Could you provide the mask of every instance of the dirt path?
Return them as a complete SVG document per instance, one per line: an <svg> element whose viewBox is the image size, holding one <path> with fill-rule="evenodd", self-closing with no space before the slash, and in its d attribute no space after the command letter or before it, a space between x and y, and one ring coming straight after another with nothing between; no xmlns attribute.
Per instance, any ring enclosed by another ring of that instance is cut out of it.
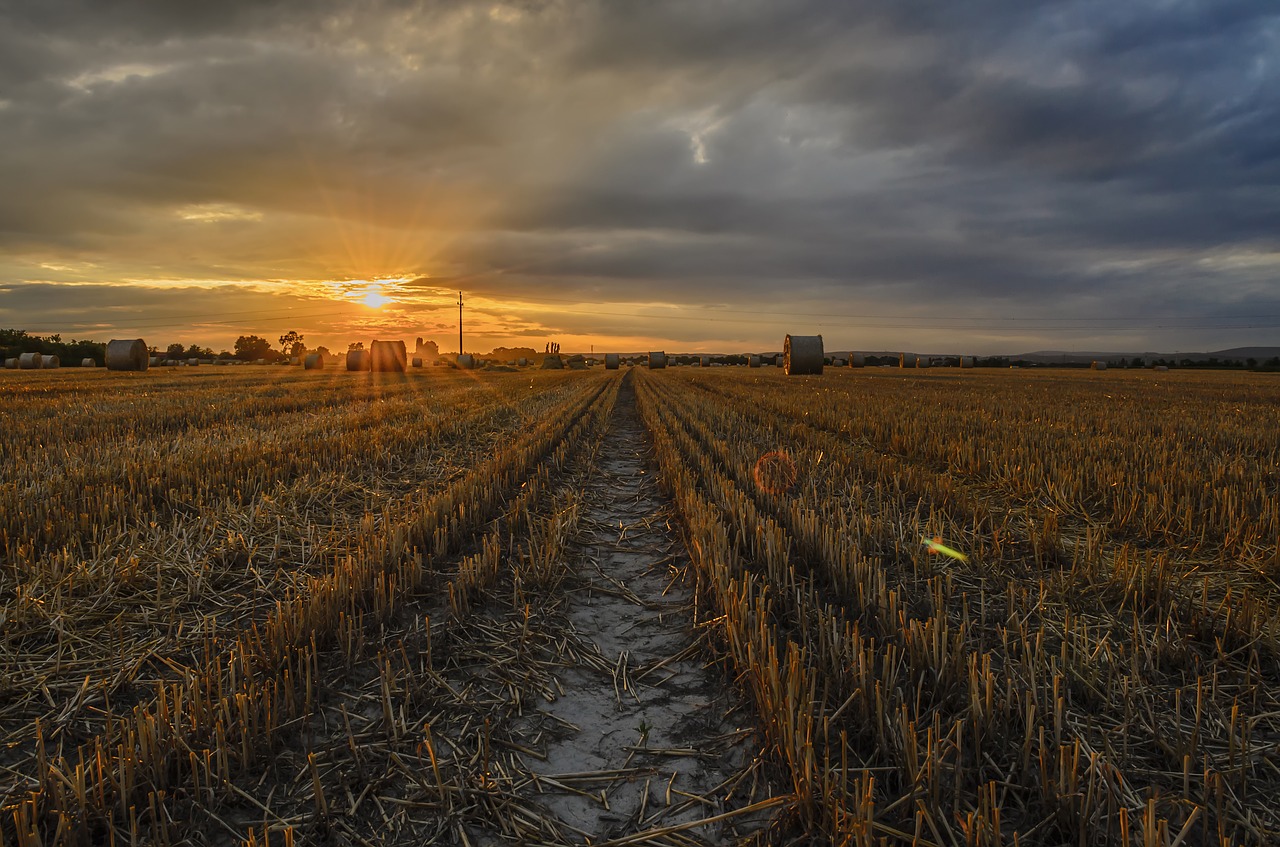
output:
<svg viewBox="0 0 1280 847"><path fill-rule="evenodd" d="M768 797L756 760L756 742L749 717L738 709L733 689L717 667L706 668L693 617L692 597L682 578L687 562L679 537L669 524L670 508L645 460L647 447L629 379L623 384L598 469L585 490L580 532L570 551L576 574L568 583L566 614L573 653L587 658L556 673L562 697L540 704L539 715L559 727L545 748L546 761L525 760L532 780L525 793L584 841L617 838L723 815L716 822L681 830L681 836L709 843L730 840L759 826L768 813L726 814Z"/></svg>

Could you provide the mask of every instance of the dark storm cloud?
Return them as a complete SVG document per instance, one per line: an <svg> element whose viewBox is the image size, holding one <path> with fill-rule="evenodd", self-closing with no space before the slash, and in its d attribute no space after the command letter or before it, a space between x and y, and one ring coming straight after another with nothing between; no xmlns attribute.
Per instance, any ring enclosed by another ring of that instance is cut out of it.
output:
<svg viewBox="0 0 1280 847"><path fill-rule="evenodd" d="M671 303L736 303L768 312L780 300L854 302L866 310L923 314L1104 316L1121 307L1194 318L1233 303L1280 314L1280 291L1268 283L1280 266L1280 14L1271 0L1156 3L875 0L867 2L368 2L169 3L158 0L55 0L0 8L0 248L15 267L65 259L135 267L135 278L323 279L363 273L425 274L492 295L542 289L603 304L632 300L637 289Z"/></svg>

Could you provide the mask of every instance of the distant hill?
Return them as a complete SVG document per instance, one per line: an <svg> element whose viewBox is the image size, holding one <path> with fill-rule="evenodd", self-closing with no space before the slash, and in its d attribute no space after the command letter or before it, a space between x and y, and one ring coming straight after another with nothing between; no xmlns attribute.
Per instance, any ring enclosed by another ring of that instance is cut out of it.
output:
<svg viewBox="0 0 1280 847"><path fill-rule="evenodd" d="M1039 351L1017 354L1010 354L1007 358L1043 363L1087 363L1094 360L1109 360L1141 358L1145 360L1152 359L1162 359L1179 362L1185 359L1193 361L1206 361L1212 358L1242 360L1253 358L1261 362L1280 355L1280 347L1267 347L1257 346L1207 352L1191 352L1185 351L1175 352L1129 351L1125 352L1069 351Z"/></svg>

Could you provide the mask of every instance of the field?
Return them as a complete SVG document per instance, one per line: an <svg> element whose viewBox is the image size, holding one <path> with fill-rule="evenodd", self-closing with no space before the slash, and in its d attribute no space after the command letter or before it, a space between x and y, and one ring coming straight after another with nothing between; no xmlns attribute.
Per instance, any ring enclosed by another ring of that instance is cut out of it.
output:
<svg viewBox="0 0 1280 847"><path fill-rule="evenodd" d="M135 374L0 371L0 844L384 844L695 844L710 843L1264 845L1280 839L1280 381L1265 374L844 369L792 379L771 368L413 373L403 376L276 368L199 368Z"/></svg>

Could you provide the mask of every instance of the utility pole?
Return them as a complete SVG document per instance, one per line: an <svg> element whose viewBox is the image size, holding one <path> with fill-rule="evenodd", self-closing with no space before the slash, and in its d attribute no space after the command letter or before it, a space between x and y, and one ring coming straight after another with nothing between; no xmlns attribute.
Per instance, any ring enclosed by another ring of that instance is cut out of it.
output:
<svg viewBox="0 0 1280 847"><path fill-rule="evenodd" d="M463 351L463 294L460 290L458 299L459 317L459 355L462 355Z"/></svg>

